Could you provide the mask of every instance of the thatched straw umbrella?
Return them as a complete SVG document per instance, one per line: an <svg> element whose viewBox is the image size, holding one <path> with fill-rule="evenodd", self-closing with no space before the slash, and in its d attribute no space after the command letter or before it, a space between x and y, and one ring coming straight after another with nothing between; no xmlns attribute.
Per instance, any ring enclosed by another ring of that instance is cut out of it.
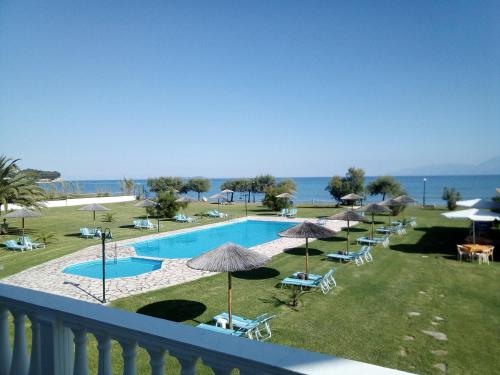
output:
<svg viewBox="0 0 500 375"><path fill-rule="evenodd" d="M376 203L371 203L369 204L361 207L356 210L357 211L368 213L371 213L372 219L372 239L374 236L374 216L375 214L379 214L390 213L390 209L386 207Z"/></svg>
<svg viewBox="0 0 500 375"><path fill-rule="evenodd" d="M308 238L329 238L335 236L336 232L322 226L306 221L299 224L279 233L279 235L283 237L294 238L306 238L305 264L305 268L306 280L308 273Z"/></svg>
<svg viewBox="0 0 500 375"><path fill-rule="evenodd" d="M189 203L194 201L196 200L192 198L187 196L183 196L175 200L175 202L180 203Z"/></svg>
<svg viewBox="0 0 500 375"><path fill-rule="evenodd" d="M401 195L393 199L394 201L399 203L403 205L412 204L418 202L416 200L406 195Z"/></svg>
<svg viewBox="0 0 500 375"><path fill-rule="evenodd" d="M220 204L220 199L224 199L226 198L223 194L219 193L215 194L209 197L209 199L217 199L218 209L219 212L220 206L219 208Z"/></svg>
<svg viewBox="0 0 500 375"><path fill-rule="evenodd" d="M231 243L227 243L219 247L189 260L187 263L188 267L199 270L214 272L228 272L228 304L229 328L233 329L232 318L232 285L231 272L244 271L255 269L261 267L271 259L255 251L247 249L236 244Z"/></svg>
<svg viewBox="0 0 500 375"><path fill-rule="evenodd" d="M233 190L229 189L225 189L221 191L220 194L226 194L227 198L228 202L229 200L229 194L233 194L234 192ZM231 200L232 202L232 199Z"/></svg>
<svg viewBox="0 0 500 375"><path fill-rule="evenodd" d="M346 253L350 252L349 251L349 245L350 225L350 221L367 222L366 218L360 215L354 211L352 210L347 210L337 214L327 217L328 220L340 220L347 221L347 248Z"/></svg>
<svg viewBox="0 0 500 375"><path fill-rule="evenodd" d="M347 201L351 201L352 203L351 205L353 210L354 206L354 203L355 201L363 199L363 197L357 194L353 193L350 193L340 198L342 200Z"/></svg>
<svg viewBox="0 0 500 375"><path fill-rule="evenodd" d="M283 192L285 193L282 193L276 196L276 198L285 199L286 201L295 197L290 193L288 192Z"/></svg>
<svg viewBox="0 0 500 375"><path fill-rule="evenodd" d="M192 198L187 196L183 196L175 200L175 202L180 203L189 203L194 201L196 200ZM182 206L181 208L181 213L182 211Z"/></svg>
<svg viewBox="0 0 500 375"><path fill-rule="evenodd" d="M30 210L26 208L21 208L5 215L4 214L4 218L22 218L22 236L24 237L25 222L25 218L30 217L38 217L42 216L40 212Z"/></svg>
<svg viewBox="0 0 500 375"><path fill-rule="evenodd" d="M91 204L78 209L81 211L93 211L93 225L95 229L95 212L98 211L109 211L109 209L101 205L97 204Z"/></svg>
<svg viewBox="0 0 500 375"><path fill-rule="evenodd" d="M158 203L154 201L147 199L143 199L145 200L140 201L135 204L134 203L134 207L139 207L143 208L150 207L157 207ZM148 213L146 209L146 216L148 220Z"/></svg>
<svg viewBox="0 0 500 375"><path fill-rule="evenodd" d="M390 198L385 200L379 204L391 207L389 206L402 206L413 203L416 203L417 201L410 197L406 195L401 195L399 196L394 198ZM389 224L390 226L391 216L389 213Z"/></svg>

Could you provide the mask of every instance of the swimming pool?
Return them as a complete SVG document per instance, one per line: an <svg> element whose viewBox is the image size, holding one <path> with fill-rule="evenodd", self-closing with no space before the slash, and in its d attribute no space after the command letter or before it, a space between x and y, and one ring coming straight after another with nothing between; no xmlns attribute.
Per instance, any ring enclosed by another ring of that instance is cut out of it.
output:
<svg viewBox="0 0 500 375"><path fill-rule="evenodd" d="M110 279L135 276L160 269L163 261L131 257L128 258L123 258L108 260L106 262L106 279ZM92 278L101 279L102 277L102 260L95 260L97 261L92 261L75 264L67 267L63 270L64 273Z"/></svg>
<svg viewBox="0 0 500 375"><path fill-rule="evenodd" d="M289 222L245 220L240 222L223 225L165 237L129 244L134 247L136 255L171 259L178 258L191 258L217 247L228 242L232 242L245 247L251 247L277 239L279 237L278 233L291 227L297 224Z"/></svg>

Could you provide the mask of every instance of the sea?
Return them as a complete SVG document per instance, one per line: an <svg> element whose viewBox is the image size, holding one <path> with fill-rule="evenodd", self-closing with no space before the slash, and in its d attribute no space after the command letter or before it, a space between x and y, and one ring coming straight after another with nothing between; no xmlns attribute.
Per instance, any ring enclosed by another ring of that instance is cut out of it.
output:
<svg viewBox="0 0 500 375"><path fill-rule="evenodd" d="M500 175L464 175L460 176L394 176L410 196L420 202L424 201L424 185L425 187L425 204L431 204L442 205L446 203L441 199L444 187L453 188L461 194L462 199L473 199L477 198L490 199L497 194L495 189L500 187ZM295 181L297 188L294 201L298 203L307 203L318 204L333 203L331 196L325 189L331 177L290 177ZM121 194L121 180L77 180L73 181L64 181L64 185L60 183L40 184L47 189L55 189L60 192L63 190L68 193L93 193L115 195ZM220 191L220 186L228 178L211 178L211 190L201 195L207 197ZM135 193L143 192L149 197L154 197L153 193L149 192L146 179L137 179ZM367 196L367 201L379 201L382 196ZM378 177L365 177L365 184L369 183ZM245 199L238 193L234 193L235 201ZM260 202L262 195L256 193L255 200ZM196 198L197 193L188 193L189 196Z"/></svg>

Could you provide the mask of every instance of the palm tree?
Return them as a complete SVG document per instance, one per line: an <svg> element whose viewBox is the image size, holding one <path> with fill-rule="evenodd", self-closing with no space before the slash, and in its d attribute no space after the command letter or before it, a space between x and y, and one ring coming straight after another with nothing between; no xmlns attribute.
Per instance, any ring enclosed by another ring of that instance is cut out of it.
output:
<svg viewBox="0 0 500 375"><path fill-rule="evenodd" d="M6 213L8 210L8 204L13 203L23 206L39 208L43 207L43 203L41 203L46 197L45 191L36 184L36 175L31 172L21 171L18 168L16 164L20 159L14 159L8 158L4 155L0 155L0 204L4 205L3 206Z"/></svg>

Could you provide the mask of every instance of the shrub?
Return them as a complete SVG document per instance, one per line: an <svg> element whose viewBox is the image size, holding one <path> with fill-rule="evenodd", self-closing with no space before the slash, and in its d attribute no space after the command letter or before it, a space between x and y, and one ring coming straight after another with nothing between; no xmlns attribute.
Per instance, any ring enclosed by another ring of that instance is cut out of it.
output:
<svg viewBox="0 0 500 375"><path fill-rule="evenodd" d="M288 193L295 191L296 187L295 182L290 179L286 179L273 186L267 187L262 203L266 207L274 211L278 211L284 208L287 208L293 205L293 202L288 199L281 198L277 198L277 195L287 192Z"/></svg>
<svg viewBox="0 0 500 375"><path fill-rule="evenodd" d="M174 216L178 212L180 208L184 208L188 206L188 202L176 202L178 196L171 191L164 191L159 193L157 197L157 201L159 204L159 208L158 210L160 217L165 217L170 218ZM157 215L157 207L145 207L148 214L152 216Z"/></svg>
<svg viewBox="0 0 500 375"><path fill-rule="evenodd" d="M461 199L461 197L460 193L453 188L444 187L442 199L446 201L447 203L448 210L452 210L451 211L455 210L457 206L456 202Z"/></svg>
<svg viewBox="0 0 500 375"><path fill-rule="evenodd" d="M115 222L116 220L115 215L117 214L113 212L104 212L102 216L102 221L105 222Z"/></svg>
<svg viewBox="0 0 500 375"><path fill-rule="evenodd" d="M43 232L43 231L38 233L36 239L35 237L35 241L40 242L47 244L49 244L55 242L56 242L56 237L54 233L50 232Z"/></svg>

